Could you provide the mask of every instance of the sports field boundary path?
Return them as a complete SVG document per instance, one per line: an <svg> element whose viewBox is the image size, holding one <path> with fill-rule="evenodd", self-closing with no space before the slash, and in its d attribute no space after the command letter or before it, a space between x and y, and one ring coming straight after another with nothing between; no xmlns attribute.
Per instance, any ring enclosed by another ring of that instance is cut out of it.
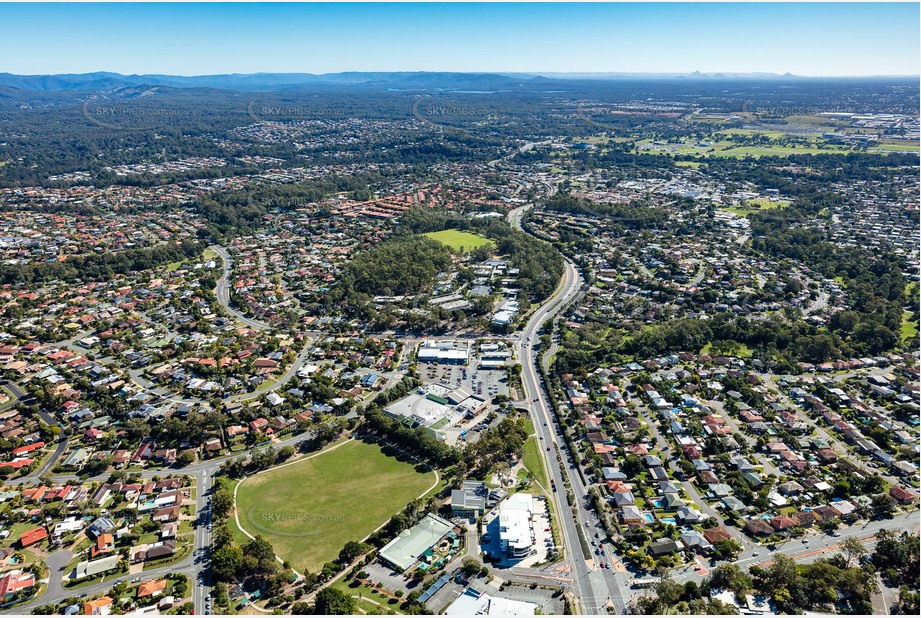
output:
<svg viewBox="0 0 921 618"><path fill-rule="evenodd" d="M354 440L353 435L330 447L304 457L261 471L254 475L239 480L234 487L233 497L234 501L234 519L238 529L251 540L256 540L254 536L242 526L237 505L237 492L241 484L245 481L266 472L278 470L282 468L303 462L330 452ZM439 471L435 468L430 468L435 475L435 479L432 485L419 495L416 500L423 498L437 488L441 481ZM360 542L364 542L390 522L389 518L363 538ZM314 593L342 577L347 572L344 568L342 572L319 588ZM292 567L292 571L296 574L299 581L304 576ZM284 565L284 560L275 554L276 561Z"/></svg>

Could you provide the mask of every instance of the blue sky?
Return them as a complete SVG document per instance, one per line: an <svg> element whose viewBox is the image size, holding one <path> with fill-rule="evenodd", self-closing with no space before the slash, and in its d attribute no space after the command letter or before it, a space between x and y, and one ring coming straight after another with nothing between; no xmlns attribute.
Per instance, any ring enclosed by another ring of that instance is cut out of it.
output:
<svg viewBox="0 0 921 618"><path fill-rule="evenodd" d="M103 71L196 75L220 73L378 71L677 72L789 72L800 75L919 75L919 3L755 4L744 3L494 4L206 4L0 4L0 23L4 24L0 45L0 71L23 74Z"/></svg>

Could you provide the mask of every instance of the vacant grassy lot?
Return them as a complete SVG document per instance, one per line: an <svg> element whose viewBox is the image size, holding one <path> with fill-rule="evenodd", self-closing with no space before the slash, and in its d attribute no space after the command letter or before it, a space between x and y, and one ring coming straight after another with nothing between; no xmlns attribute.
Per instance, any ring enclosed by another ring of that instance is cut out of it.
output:
<svg viewBox="0 0 921 618"><path fill-rule="evenodd" d="M318 571L324 563L335 559L347 541L363 539L411 501L423 494L435 481L435 473L418 473L412 465L385 455L378 446L356 441L349 441L313 457L245 479L239 485L237 491L237 508L242 527L252 535L260 534L272 544L277 555L287 560L298 570Z"/></svg>
<svg viewBox="0 0 921 618"><path fill-rule="evenodd" d="M850 148L844 147L829 147L825 148L814 146L800 146L796 147L786 146L742 146L734 147L730 147L713 152L713 155L719 157L734 157L743 158L747 156L758 158L765 156L776 156L783 157L793 155L816 154L845 154L850 152Z"/></svg>
<svg viewBox="0 0 921 618"><path fill-rule="evenodd" d="M903 312L903 318L900 331L900 338L903 342L912 338L918 335L918 326L913 319L912 314L906 311L907 312Z"/></svg>
<svg viewBox="0 0 921 618"><path fill-rule="evenodd" d="M730 354L743 358L751 358L752 354L752 350L745 344L739 344L738 348ZM710 343L708 343L700 351L701 354L709 354L714 355L718 353L713 351Z"/></svg>
<svg viewBox="0 0 921 618"><path fill-rule="evenodd" d="M399 602L391 598L386 594L355 581L346 581L342 578L331 584L331 587L342 591L355 598L359 612L373 615L378 613L390 611L402 615Z"/></svg>
<svg viewBox="0 0 921 618"><path fill-rule="evenodd" d="M746 203L752 206L756 206L762 209L768 209L783 208L789 206L790 202L785 200L779 200L773 201L766 198L757 198L755 199L747 200Z"/></svg>
<svg viewBox="0 0 921 618"><path fill-rule="evenodd" d="M726 129L715 132L718 134L729 136L742 136L761 135L771 139L778 139L783 137L787 134L781 131L758 130L750 129L739 129L735 128L733 129Z"/></svg>
<svg viewBox="0 0 921 618"><path fill-rule="evenodd" d="M436 232L430 232L423 235L438 241L456 251L471 251L485 245L495 245L492 241L480 235L466 232L455 229L449 229Z"/></svg>
<svg viewBox="0 0 921 618"><path fill-rule="evenodd" d="M524 445L522 457L522 463L545 490L549 490L550 486L545 467L539 451L543 443L539 441L535 435L531 435L526 441Z"/></svg>

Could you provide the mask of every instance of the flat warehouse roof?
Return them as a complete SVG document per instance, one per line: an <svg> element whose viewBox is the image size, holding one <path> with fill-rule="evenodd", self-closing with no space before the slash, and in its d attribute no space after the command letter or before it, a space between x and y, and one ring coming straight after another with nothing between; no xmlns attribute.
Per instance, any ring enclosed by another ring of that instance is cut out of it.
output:
<svg viewBox="0 0 921 618"><path fill-rule="evenodd" d="M462 418L463 413L457 411L451 406L443 404L416 393L413 393L386 407L385 411L391 414L409 418L422 425L429 426L437 422L443 418L447 418L453 422L457 418Z"/></svg>

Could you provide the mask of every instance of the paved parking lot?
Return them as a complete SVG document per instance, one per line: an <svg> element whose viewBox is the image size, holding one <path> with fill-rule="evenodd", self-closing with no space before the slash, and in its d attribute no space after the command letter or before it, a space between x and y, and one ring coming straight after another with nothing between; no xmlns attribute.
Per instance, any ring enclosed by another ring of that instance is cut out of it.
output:
<svg viewBox="0 0 921 618"><path fill-rule="evenodd" d="M456 365L433 363L419 363L418 370L424 382L440 384L452 390L461 387L467 388L475 395L488 401L499 395L509 396L507 373L505 369L478 369L479 361L477 357L473 357L468 365Z"/></svg>
<svg viewBox="0 0 921 618"><path fill-rule="evenodd" d="M450 365L431 363L420 363L417 368L424 381L441 384L452 390L462 386L466 386L469 380L469 371L466 366L460 365ZM465 378L465 370L467 370L468 377Z"/></svg>
<svg viewBox="0 0 921 618"><path fill-rule="evenodd" d="M391 568L376 561L370 565L366 565L361 569L368 573L371 581L382 584L385 589L392 592L399 589L403 589L408 591L417 590L421 593L423 588L416 584L411 589L401 573L398 573Z"/></svg>
<svg viewBox="0 0 921 618"><path fill-rule="evenodd" d="M489 370L475 370L470 374L471 388L477 395L485 399L490 400L498 395L503 395L508 396L507 372L503 369L501 370L491 369Z"/></svg>
<svg viewBox="0 0 921 618"><path fill-rule="evenodd" d="M554 591L540 588L532 588L523 586L511 585L496 595L505 598L532 603L536 604L542 615L562 615L564 610L564 601L562 595L554 597Z"/></svg>

